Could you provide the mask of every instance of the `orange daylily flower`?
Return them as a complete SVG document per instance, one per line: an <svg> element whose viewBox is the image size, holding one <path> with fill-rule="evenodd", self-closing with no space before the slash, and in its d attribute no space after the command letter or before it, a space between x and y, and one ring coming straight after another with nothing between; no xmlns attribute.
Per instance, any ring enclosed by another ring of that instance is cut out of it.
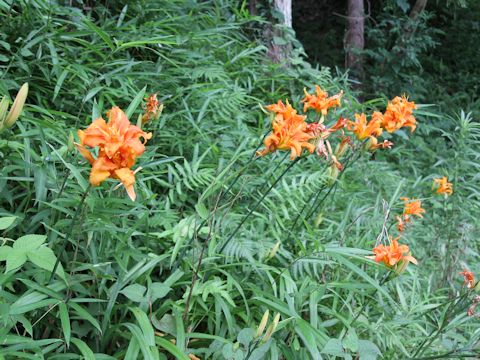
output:
<svg viewBox="0 0 480 360"><path fill-rule="evenodd" d="M413 257L412 257L408 245L399 245L398 242L399 237L394 239L390 239L390 245L386 246L382 244L378 245L372 251L376 254L370 258L374 259L377 263L382 262L389 268L393 267L401 262L412 263L417 264L417 260Z"/></svg>
<svg viewBox="0 0 480 360"><path fill-rule="evenodd" d="M151 95L145 98L146 104L144 107L145 111L145 112L142 117L142 124L149 122L152 118L157 119L160 114L163 107L157 99L157 94L151 94Z"/></svg>
<svg viewBox="0 0 480 360"><path fill-rule="evenodd" d="M316 137L312 132L313 129L305 122L306 116L298 115L295 109L289 104L287 99L286 106L281 100L276 104L268 105L267 109L272 112L276 113L272 123L272 133L264 139L265 149L256 153L259 157L278 150L290 150L292 160L301 155L303 149L305 148L312 154L316 146L308 141Z"/></svg>
<svg viewBox="0 0 480 360"><path fill-rule="evenodd" d="M445 177L434 179L434 183L438 184L438 187L436 191L439 194L444 194L451 195L453 192L453 184L449 182L448 181L447 177L443 176Z"/></svg>
<svg viewBox="0 0 480 360"><path fill-rule="evenodd" d="M403 216L415 215L419 217L423 218L423 213L425 213L425 208L424 210L421 206L421 200L410 199L406 197L399 198L405 202Z"/></svg>
<svg viewBox="0 0 480 360"><path fill-rule="evenodd" d="M387 132L391 133L403 127L410 127L412 133L416 128L416 120L413 114L413 110L417 108L414 102L409 102L405 96L400 97L398 96L388 103L387 108L383 117L382 122L382 126Z"/></svg>
<svg viewBox="0 0 480 360"><path fill-rule="evenodd" d="M463 285L467 287L469 289L473 289L471 288L475 287L475 278L473 272L466 270L463 271L458 273L464 277L464 281Z"/></svg>
<svg viewBox="0 0 480 360"><path fill-rule="evenodd" d="M90 176L90 183L94 186L98 186L108 178L114 178L120 180L125 187L130 198L135 201L135 194L133 186L135 181L135 172L130 169L135 163L137 157L141 155L145 150L145 142L152 137L152 133L146 133L136 126L132 125L123 111L119 107L114 107L106 113L109 120L107 124L103 118L96 119L86 130L79 130L78 134L80 141L77 147L82 156L92 164ZM92 148L98 147L99 149L97 158L95 159L91 152L85 146ZM143 143L140 138L144 139Z"/></svg>
<svg viewBox="0 0 480 360"><path fill-rule="evenodd" d="M363 140L370 137L370 138L379 136L382 132L381 123L378 119L373 119L368 122L366 116L363 112L362 114L355 114L355 122L348 120L347 129L352 131L356 135L359 140Z"/></svg>
<svg viewBox="0 0 480 360"><path fill-rule="evenodd" d="M404 216L397 216L396 218L398 223L397 224L397 230L400 232L404 232L405 230L406 225L409 223L409 219L410 220L408 215Z"/></svg>
<svg viewBox="0 0 480 360"><path fill-rule="evenodd" d="M300 102L304 103L304 112L311 108L325 116L327 115L329 109L335 107L340 106L340 101L343 94L343 91L336 95L329 97L327 92L322 90L318 85L315 88L315 95L309 94L304 88L305 98Z"/></svg>

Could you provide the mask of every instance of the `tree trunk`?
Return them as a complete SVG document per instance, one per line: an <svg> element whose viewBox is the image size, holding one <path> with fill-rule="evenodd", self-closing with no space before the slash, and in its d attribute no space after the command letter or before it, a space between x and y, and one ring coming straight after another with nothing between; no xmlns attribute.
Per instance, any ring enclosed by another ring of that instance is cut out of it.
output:
<svg viewBox="0 0 480 360"><path fill-rule="evenodd" d="M292 27L292 0L274 0L274 9L278 11L283 14L284 20L283 24L288 27Z"/></svg>
<svg viewBox="0 0 480 360"><path fill-rule="evenodd" d="M409 16L412 20L416 20L420 14L425 8L428 0L417 0L414 5L409 15Z"/></svg>
<svg viewBox="0 0 480 360"><path fill-rule="evenodd" d="M350 69L352 77L360 81L363 77L363 68L361 52L364 48L364 4L363 0L348 0L348 28L345 40L346 64L346 68Z"/></svg>
<svg viewBox="0 0 480 360"><path fill-rule="evenodd" d="M252 16L256 16L257 14L257 0L249 0L249 11Z"/></svg>
<svg viewBox="0 0 480 360"><path fill-rule="evenodd" d="M268 55L274 62L287 64L288 60L292 47L290 43L284 44L279 44L275 43L275 38L285 38L282 30L275 26L273 28L269 27L266 32L266 36L270 43ZM274 5L274 11L279 11L283 16L283 21L282 25L292 28L292 0L274 0L273 7Z"/></svg>

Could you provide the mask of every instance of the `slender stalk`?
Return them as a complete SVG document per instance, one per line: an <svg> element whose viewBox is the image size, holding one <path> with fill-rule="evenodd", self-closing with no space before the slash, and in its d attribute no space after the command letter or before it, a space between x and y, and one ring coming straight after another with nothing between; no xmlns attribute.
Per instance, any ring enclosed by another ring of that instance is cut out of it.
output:
<svg viewBox="0 0 480 360"><path fill-rule="evenodd" d="M77 219L83 209L83 205L91 188L91 185L89 185L82 195L81 199L77 207L69 227L69 231L65 237L63 242L62 247L52 270L50 278L48 282L50 284L53 279L54 275L60 263L60 259L62 254L64 253L69 239L72 235L75 227Z"/></svg>
<svg viewBox="0 0 480 360"><path fill-rule="evenodd" d="M262 196L254 205L250 210L243 218L233 232L224 243L220 248L219 253L223 251L226 245L230 242L246 221L257 208L266 197L269 193L283 177L283 176L302 158L298 157L288 165L288 166L281 174L272 184Z"/></svg>

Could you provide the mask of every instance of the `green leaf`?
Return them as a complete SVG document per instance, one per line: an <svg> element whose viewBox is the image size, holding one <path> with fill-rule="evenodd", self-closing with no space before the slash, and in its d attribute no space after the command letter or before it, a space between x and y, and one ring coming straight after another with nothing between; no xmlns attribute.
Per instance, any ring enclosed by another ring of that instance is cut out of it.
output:
<svg viewBox="0 0 480 360"><path fill-rule="evenodd" d="M8 255L12 250L12 247L11 247L7 245L2 245L4 246L0 246L0 261L5 261L7 259Z"/></svg>
<svg viewBox="0 0 480 360"><path fill-rule="evenodd" d="M150 287L151 293L151 301L153 302L166 296L172 289L168 286L163 283L156 282L151 284L151 289Z"/></svg>
<svg viewBox="0 0 480 360"><path fill-rule="evenodd" d="M81 318L89 322L101 333L101 328L99 323L98 322L90 313L74 302L70 301L68 304L78 315Z"/></svg>
<svg viewBox="0 0 480 360"><path fill-rule="evenodd" d="M155 338L156 344L164 349L174 356L177 360L190 360L190 358L181 351L178 347L167 340L158 336L156 337Z"/></svg>
<svg viewBox="0 0 480 360"><path fill-rule="evenodd" d="M6 258L6 267L5 271L6 273L10 271L14 270L20 267L27 261L27 257L25 253L22 249L12 249L8 254Z"/></svg>
<svg viewBox="0 0 480 360"><path fill-rule="evenodd" d="M141 302L145 301L145 297L144 296L146 291L146 287L138 284L133 284L126 287L119 292L125 296L132 301L137 302Z"/></svg>
<svg viewBox="0 0 480 360"><path fill-rule="evenodd" d="M59 311L62 328L62 329L67 346L68 348L70 344L71 332L70 320L67 307L65 303L63 302L59 304Z"/></svg>
<svg viewBox="0 0 480 360"><path fill-rule="evenodd" d="M146 86L140 90L130 104L125 112L125 113L128 118L132 118L131 117L143 99L145 95L146 90Z"/></svg>
<svg viewBox="0 0 480 360"><path fill-rule="evenodd" d="M15 249L21 250L25 252L25 253L29 251L33 251L40 247L46 240L48 236L42 235L36 235L32 234L30 235L26 235L19 238L14 242L13 247Z"/></svg>
<svg viewBox="0 0 480 360"><path fill-rule="evenodd" d="M353 352L357 352L359 343L357 342L359 341L358 337L354 328L350 328L352 329L349 329L347 334L345 338L342 343L344 348L345 348Z"/></svg>
<svg viewBox="0 0 480 360"><path fill-rule="evenodd" d="M238 342L246 347L247 346L251 343L253 339L256 331L250 328L244 328L238 333L237 338Z"/></svg>
<svg viewBox="0 0 480 360"><path fill-rule="evenodd" d="M373 342L366 340L359 340L358 343L358 350L359 356L360 354L359 360L376 360L379 356L383 355L379 349Z"/></svg>
<svg viewBox="0 0 480 360"><path fill-rule="evenodd" d="M57 258L52 250L46 246L42 246L34 251L29 251L27 254L28 259L37 266L50 272L52 271L57 260ZM66 282L67 282L66 276L63 269L61 262L56 269L55 273Z"/></svg>
<svg viewBox="0 0 480 360"><path fill-rule="evenodd" d="M106 32L87 19L84 19L84 24L102 38L102 39L108 46L112 51L115 50L115 46Z"/></svg>
<svg viewBox="0 0 480 360"><path fill-rule="evenodd" d="M79 349L82 354L84 358L84 360L95 360L95 356L93 352L88 346L86 343L79 339L75 337L71 338L71 342Z"/></svg>
<svg viewBox="0 0 480 360"><path fill-rule="evenodd" d="M12 216L8 216L10 217L4 217L0 218L0 230L4 230L11 226L17 218L18 217Z"/></svg>

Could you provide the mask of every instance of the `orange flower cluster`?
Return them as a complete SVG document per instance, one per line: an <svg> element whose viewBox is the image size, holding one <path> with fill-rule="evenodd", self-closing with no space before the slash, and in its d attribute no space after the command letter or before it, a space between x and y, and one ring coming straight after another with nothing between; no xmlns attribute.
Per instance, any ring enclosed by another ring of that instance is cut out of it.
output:
<svg viewBox="0 0 480 360"><path fill-rule="evenodd" d="M355 114L355 121L348 121L347 125L347 129L353 132L356 136L358 140L362 140L369 139L367 146L371 150L382 148L392 148L393 143L387 140L385 140L379 145L377 137L381 135L383 131L382 127L382 120L381 118L382 114L378 112L374 112L372 115L371 120L367 122L367 118L364 113L360 114Z"/></svg>
<svg viewBox="0 0 480 360"><path fill-rule="evenodd" d="M157 100L157 94L151 94L151 95L145 98L146 104L144 107L145 111L145 112L142 117L142 124L144 124L148 122L152 120L152 118L157 120L160 115L163 108L163 104L159 104L161 103Z"/></svg>
<svg viewBox="0 0 480 360"><path fill-rule="evenodd" d="M412 132L416 129L416 120L412 113L416 106L413 102L409 102L405 96L400 97L396 96L393 100L389 102L385 113L374 111L369 122L364 114L355 114L355 122L349 120L347 128L355 134L359 140L369 139L368 147L371 151L380 148L390 148L394 144L387 140L382 143L378 143L377 137L381 135L384 130L391 133L403 127L410 127Z"/></svg>
<svg viewBox="0 0 480 360"><path fill-rule="evenodd" d="M108 178L114 178L119 180L123 183L130 198L135 201L136 196L134 191L135 175L136 171L132 171L131 168L135 163L137 157L143 153L145 149L144 143L153 136L151 133L146 133L136 126L132 125L123 111L118 107L114 107L107 112L108 120L107 124L103 118L96 119L86 130L79 130L78 134L80 141L77 147L82 156L89 161L92 166L90 177L90 183L94 186L98 186ZM85 146L92 148L98 147L98 155L96 160L92 154ZM144 139L143 143L140 138Z"/></svg>
<svg viewBox="0 0 480 360"><path fill-rule="evenodd" d="M473 272L466 270L463 271L458 274L461 275L464 277L464 281L463 285L467 287L469 289L471 289L475 287L475 278Z"/></svg>
<svg viewBox="0 0 480 360"><path fill-rule="evenodd" d="M453 194L453 184L449 182L448 181L447 177L443 176L445 177L434 179L434 184L437 184L437 188L436 192L439 194L446 194L447 196Z"/></svg>
<svg viewBox="0 0 480 360"><path fill-rule="evenodd" d="M387 132L391 133L403 127L410 127L412 133L416 128L416 120L413 114L413 110L417 108L414 102L409 102L405 95L401 97L398 96L388 103L386 111L383 115L382 122L382 126Z"/></svg>
<svg viewBox="0 0 480 360"><path fill-rule="evenodd" d="M327 93L318 86L316 88L316 95L310 95L305 91L306 96L302 101L304 104L304 112L311 108L323 114L319 122L307 123L305 115L299 115L287 100L285 105L280 99L276 104L266 106L267 110L274 114L272 117L272 133L267 136L264 141L265 149L256 153L259 157L278 150L290 150L292 160L300 156L303 150L306 149L312 154L316 148L317 155L323 155L327 160L330 156L334 164L341 165L332 153L330 144L327 139L329 135L346 127L348 119L340 117L334 125L328 128L323 124L324 118L330 108L335 107L340 105L340 99L343 93L342 92L329 98Z"/></svg>
<svg viewBox="0 0 480 360"><path fill-rule="evenodd" d="M315 145L309 142L314 136L314 130L305 122L306 116L298 115L296 110L286 100L286 106L280 99L278 103L267 106L268 110L275 114L272 123L272 133L266 137L264 142L265 146L265 150L257 152L257 155L262 156L277 150L290 150L292 160L301 155L303 148L307 149L312 154L315 149Z"/></svg>
<svg viewBox="0 0 480 360"><path fill-rule="evenodd" d="M305 98L300 102L304 103L304 112L311 108L317 112L322 114L322 116L326 116L330 108L336 107L340 106L340 101L343 94L342 91L334 96L328 97L328 92L324 91L317 85L315 87L315 95L310 94L304 89Z"/></svg>
<svg viewBox="0 0 480 360"><path fill-rule="evenodd" d="M421 206L421 200L410 199L406 197L399 198L404 201L404 210L401 216L397 216L397 222L398 220L397 228L399 232L403 232L407 224L411 222L411 216L415 216L423 218L422 214L426 211Z"/></svg>
<svg viewBox="0 0 480 360"><path fill-rule="evenodd" d="M417 260L413 257L412 257L408 245L401 245L397 242L400 237L394 239L390 238L390 244L387 246L381 244L377 246L373 249L375 256L368 257L374 259L377 263L383 262L387 268L395 268L396 272L401 273L406 267L410 262L416 264L417 264Z"/></svg>

